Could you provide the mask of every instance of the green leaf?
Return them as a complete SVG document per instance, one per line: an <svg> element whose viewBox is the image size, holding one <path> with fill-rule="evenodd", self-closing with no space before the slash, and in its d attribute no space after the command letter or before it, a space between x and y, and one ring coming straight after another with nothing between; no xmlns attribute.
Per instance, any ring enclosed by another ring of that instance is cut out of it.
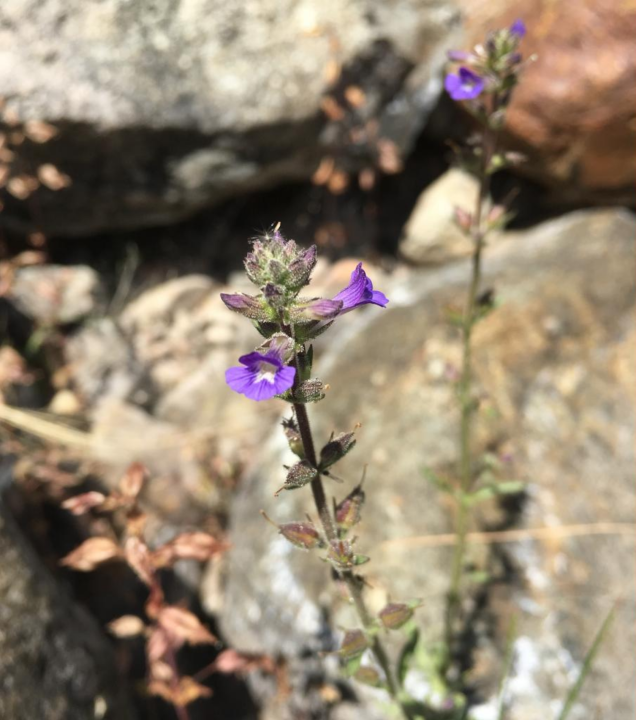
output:
<svg viewBox="0 0 636 720"><path fill-rule="evenodd" d="M418 628L414 626L401 650L398 661L397 670L398 678L400 685L403 685L412 660L416 651L420 635Z"/></svg>
<svg viewBox="0 0 636 720"><path fill-rule="evenodd" d="M362 654L355 657L350 658L344 662L344 673L348 676L354 676L360 668L362 660Z"/></svg>
<svg viewBox="0 0 636 720"><path fill-rule="evenodd" d="M514 655L514 645L516 637L516 626L517 620L514 615L511 620L506 639L506 645L504 661L498 692L498 703L499 707L498 716L498 720L504 720L506 708L506 692L507 682L512 670Z"/></svg>
<svg viewBox="0 0 636 720"><path fill-rule="evenodd" d="M467 496L467 501L471 506L498 496L521 494L526 488L526 484L521 481L502 481L504 482L494 483L481 488Z"/></svg>
<svg viewBox="0 0 636 720"><path fill-rule="evenodd" d="M585 658L579 674L574 684L567 695L563 708L557 720L566 720L578 698L585 680L591 669L596 656L600 648L606 637L615 615L615 608L613 607L608 614L605 619L595 638L593 643Z"/></svg>

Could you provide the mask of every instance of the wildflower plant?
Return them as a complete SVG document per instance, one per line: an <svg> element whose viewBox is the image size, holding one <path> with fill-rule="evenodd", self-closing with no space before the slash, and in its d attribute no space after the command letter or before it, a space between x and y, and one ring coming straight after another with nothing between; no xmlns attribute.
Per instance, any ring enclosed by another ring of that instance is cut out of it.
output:
<svg viewBox="0 0 636 720"><path fill-rule="evenodd" d="M382 631L398 629L409 622L418 603L391 603L374 618L369 610L364 597L364 580L357 569L370 559L356 551L355 540L348 535L360 520L366 493L360 483L344 498L330 506L322 480L331 475L333 466L352 450L356 441L354 432L333 433L318 452L310 424L307 405L325 397L323 382L313 377L313 340L328 330L340 316L365 305L386 308L390 300L376 289L360 263L352 272L349 284L332 298L306 297L300 294L307 285L316 262L316 248L300 249L293 240L284 239L277 225L272 231L253 241L252 249L245 259L247 276L260 289L257 295L223 294L222 298L228 308L250 319L264 339L254 351L239 358L241 366L227 369L226 382L232 389L255 401L277 397L292 405L293 415L282 424L290 447L299 459L288 471L284 483L277 493L306 488L310 490L320 522L317 526L311 519L274 525L288 541L299 548L320 552L346 590L360 622L360 627L347 630L338 653L349 673L362 681L385 689L406 718L411 717L403 701L397 669L392 667L381 637ZM362 665L363 656L369 650L377 666Z"/></svg>
<svg viewBox="0 0 636 720"><path fill-rule="evenodd" d="M517 20L510 27L490 33L483 45L477 45L471 52L451 51L448 60L459 65L457 71L447 73L445 87L451 98L460 103L477 121L481 128L480 134L457 153L460 165L478 176L479 186L474 209L456 208L455 217L458 226L472 242L471 277L463 313L449 318L459 329L463 346L461 370L457 384L457 395L460 408L458 482L454 487L433 476L432 480L452 496L456 504L455 527L457 536L452 567L445 622L445 654L442 664L442 673L453 687L459 683L458 668L452 665L458 653L457 643L463 625L462 598L465 583L466 539L471 510L477 503L494 496L520 492L524 486L518 482L499 482L491 459L485 458L477 462L473 455L473 425L479 404L473 392L472 343L474 326L494 309L495 303L491 293L481 294L482 255L488 234L509 219L508 208L493 205L489 199L491 178L494 173L519 161L518 154L500 151L498 147L499 135L504 126L507 110L524 64L518 48L526 32L524 22Z"/></svg>

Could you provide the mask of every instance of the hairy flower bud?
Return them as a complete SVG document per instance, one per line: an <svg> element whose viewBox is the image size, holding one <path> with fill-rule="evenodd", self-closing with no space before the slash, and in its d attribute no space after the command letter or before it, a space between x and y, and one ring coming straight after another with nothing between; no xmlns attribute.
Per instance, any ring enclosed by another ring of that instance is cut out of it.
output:
<svg viewBox="0 0 636 720"><path fill-rule="evenodd" d="M318 298L300 299L293 304L289 311L289 317L292 322L302 324L317 321L323 321L335 318L343 308L343 301Z"/></svg>
<svg viewBox="0 0 636 720"><path fill-rule="evenodd" d="M356 442L353 431L349 433L341 433L331 438L329 442L322 448L320 455L320 469L323 470L334 464L344 457L354 446Z"/></svg>
<svg viewBox="0 0 636 720"><path fill-rule="evenodd" d="M286 240L277 228L252 242L252 249L245 259L245 269L250 280L261 288L269 284L282 286L285 292L294 295L309 282L310 275L316 263L316 250L315 245L306 250L299 249L293 240Z"/></svg>
<svg viewBox="0 0 636 720"><path fill-rule="evenodd" d="M260 322L266 322L274 320L275 314L270 306L263 299L240 293L231 293L233 294L221 293L221 299L228 308L252 320Z"/></svg>
<svg viewBox="0 0 636 720"><path fill-rule="evenodd" d="M361 509L364 503L365 498L365 494L361 483L353 489L349 495L336 506L335 511L335 516L338 529L346 533L360 521L361 517Z"/></svg>

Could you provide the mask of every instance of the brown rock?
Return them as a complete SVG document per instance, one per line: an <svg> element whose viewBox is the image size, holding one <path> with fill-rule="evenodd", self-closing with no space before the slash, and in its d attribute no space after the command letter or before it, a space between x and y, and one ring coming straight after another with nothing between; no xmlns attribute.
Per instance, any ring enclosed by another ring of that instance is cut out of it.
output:
<svg viewBox="0 0 636 720"><path fill-rule="evenodd" d="M524 172L557 191L560 200L568 202L623 203L633 205L636 174L636 58L633 51L636 6L633 2L612 0L583 0L573 3L562 0L499 0L495 2L480 0L459 0L465 16L468 47L482 41L488 31L508 25L517 18L523 18L529 31L521 47L526 56L536 54L538 59L527 68L510 110L508 124L511 137L529 157L530 161L524 168Z"/></svg>

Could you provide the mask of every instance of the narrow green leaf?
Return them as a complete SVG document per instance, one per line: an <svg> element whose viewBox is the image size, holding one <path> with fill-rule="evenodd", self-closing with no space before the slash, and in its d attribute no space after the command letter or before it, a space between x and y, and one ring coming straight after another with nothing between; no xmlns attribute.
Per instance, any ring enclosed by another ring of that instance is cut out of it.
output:
<svg viewBox="0 0 636 720"><path fill-rule="evenodd" d="M398 679L401 687L403 685L412 660L416 650L420 635L418 628L414 626L401 650L398 661L397 669Z"/></svg>
<svg viewBox="0 0 636 720"><path fill-rule="evenodd" d="M517 633L517 619L514 615L511 620L506 639L506 646L504 659L504 663L500 680L498 695L499 700L498 720L504 720L506 708L506 692L508 680L511 674L514 658L514 645Z"/></svg>
<svg viewBox="0 0 636 720"><path fill-rule="evenodd" d="M607 615L592 644L585 658L577 679L567 695L563 708L557 720L566 720L578 698L585 680L591 669L596 656L608 632L614 617L615 611L614 606Z"/></svg>

